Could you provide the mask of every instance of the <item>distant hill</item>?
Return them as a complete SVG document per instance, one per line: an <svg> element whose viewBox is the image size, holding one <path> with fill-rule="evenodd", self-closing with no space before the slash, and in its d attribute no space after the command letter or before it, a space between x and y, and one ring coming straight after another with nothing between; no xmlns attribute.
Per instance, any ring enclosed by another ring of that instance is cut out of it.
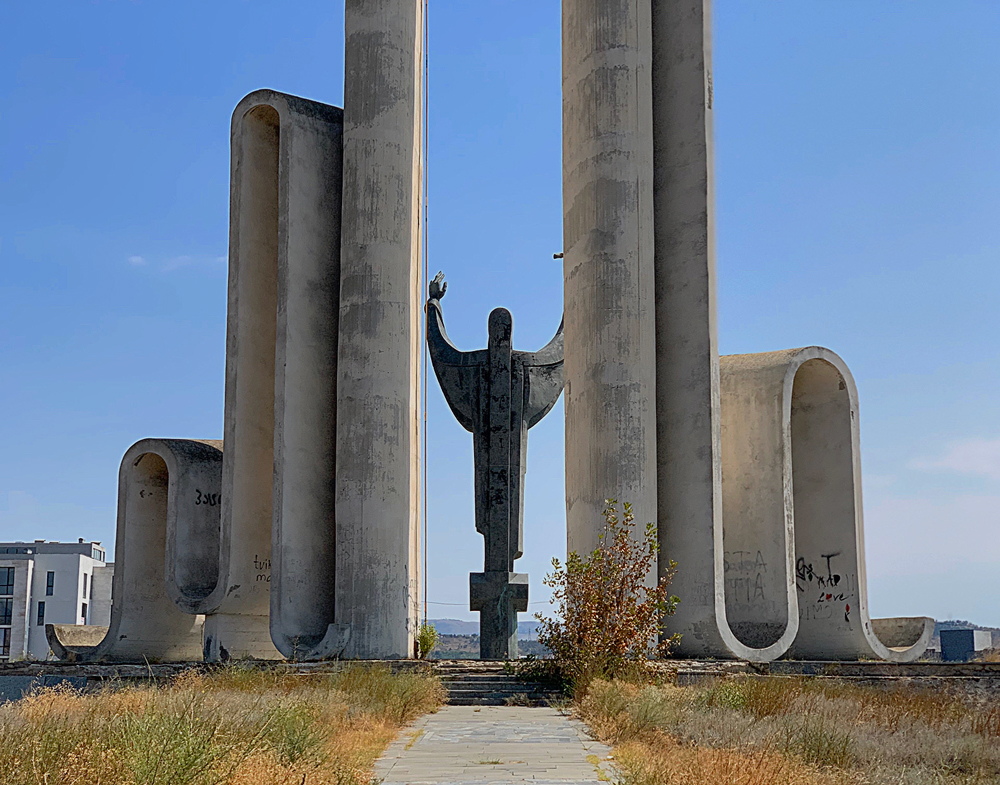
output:
<svg viewBox="0 0 1000 785"><path fill-rule="evenodd" d="M1000 628L977 625L971 622L963 620L945 620L945 621L935 621L935 636L939 635L941 629L966 629L981 630L1000 633Z"/></svg>
<svg viewBox="0 0 1000 785"><path fill-rule="evenodd" d="M478 636L479 630L479 621L470 621L451 619L428 619L428 623L434 626L440 635L459 635L463 636L474 635ZM538 621L519 621L518 626L518 638L532 640L537 637Z"/></svg>
<svg viewBox="0 0 1000 785"><path fill-rule="evenodd" d="M479 634L469 635L461 635L439 634L438 642L430 655L430 659L479 659ZM522 657L530 655L541 658L550 655L548 650L535 640L519 640L519 653Z"/></svg>

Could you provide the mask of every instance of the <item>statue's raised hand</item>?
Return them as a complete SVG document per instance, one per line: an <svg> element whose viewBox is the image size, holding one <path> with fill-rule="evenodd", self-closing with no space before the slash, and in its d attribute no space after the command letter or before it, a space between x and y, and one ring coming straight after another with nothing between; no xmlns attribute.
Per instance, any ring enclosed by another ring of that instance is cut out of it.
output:
<svg viewBox="0 0 1000 785"><path fill-rule="evenodd" d="M447 288L447 284L443 272L439 271L429 285L429 299L434 300L439 300L445 295Z"/></svg>

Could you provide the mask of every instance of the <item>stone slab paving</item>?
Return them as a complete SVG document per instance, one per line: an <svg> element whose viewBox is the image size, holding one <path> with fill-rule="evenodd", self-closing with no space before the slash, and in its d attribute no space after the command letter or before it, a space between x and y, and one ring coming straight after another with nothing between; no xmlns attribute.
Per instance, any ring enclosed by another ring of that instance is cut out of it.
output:
<svg viewBox="0 0 1000 785"><path fill-rule="evenodd" d="M446 706L436 713L427 715L402 732L376 764L375 777L386 785L428 785L442 783L477 785L512 785L517 782L538 785L568 785L606 781L611 775L610 748L593 740L582 723L553 708Z"/></svg>

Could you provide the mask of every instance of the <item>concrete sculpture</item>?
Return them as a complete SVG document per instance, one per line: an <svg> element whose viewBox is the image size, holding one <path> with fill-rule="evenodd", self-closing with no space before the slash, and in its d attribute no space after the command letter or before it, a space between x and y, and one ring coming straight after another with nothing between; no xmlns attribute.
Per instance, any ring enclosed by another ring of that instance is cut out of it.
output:
<svg viewBox="0 0 1000 785"><path fill-rule="evenodd" d="M490 314L488 349L470 352L459 351L451 342L445 330L441 300L447 288L441 273L430 283L427 303L429 352L439 384L457 420L474 435L476 528L485 540L484 572L470 574L470 609L480 613L480 659L517 659L517 612L528 611L528 575L514 573L514 561L522 556L524 483L528 430L539 422L554 406L563 388L563 324L545 348L533 353L512 350L512 320L509 311L499 307Z"/></svg>
<svg viewBox="0 0 1000 785"><path fill-rule="evenodd" d="M488 349L460 353L444 333L441 275L429 286L427 338L437 377L456 418L475 435L476 525L485 538L484 571L470 575L471 608L481 613L481 657L517 656L516 613L527 608L527 576L513 572L521 551L526 432L551 409L566 379L567 542L570 550L587 553L596 546L606 496L629 500L639 520L657 520L662 575L670 558L681 564L671 589L682 598L669 630L682 633L679 655L770 660L788 653L802 658L913 660L924 651L933 627L927 618L870 620L867 606L859 464L857 391L846 365L831 351L815 348L719 359L716 332L710 0L563 0L565 370L562 329L536 354L512 351L510 312L493 311ZM69 660L276 658L399 658L413 656L419 580L419 385L422 0L346 0L345 110L265 89L246 96L233 113L224 455L218 442L143 440L127 451L120 473L115 601L108 631L48 629L53 651Z"/></svg>
<svg viewBox="0 0 1000 785"><path fill-rule="evenodd" d="M865 598L856 412L843 393L853 385L840 359L821 367L837 368L837 405L794 407L790 400L821 375L807 354L795 355L802 375L786 392L732 360L721 388L716 321L712 116L713 112L709 0L652 0L609 4L596 0L566 0L563 21L564 210L566 310L566 411L568 548L583 552L593 547L600 525L597 503L606 496L635 500L639 519L657 520L662 574L669 558L680 564L671 589L682 598L669 630L683 634L677 654L769 661L788 652L807 657L912 659L920 654L928 629L923 619L870 621ZM807 571L835 552L844 561L843 580L853 580L853 617L844 591L822 593L843 600L846 623L827 618L798 597L797 566ZM808 432L855 434L824 453L808 471L804 463L792 498L792 454L801 457L819 442L804 435ZM895 652L880 642L873 629L892 634ZM767 578L758 583L757 558L769 565ZM787 363L776 376L797 378ZM721 432L723 417L731 425L724 445Z"/></svg>
<svg viewBox="0 0 1000 785"><path fill-rule="evenodd" d="M563 5L564 265L566 308L566 469L568 548L583 553L593 548L602 524L601 503L608 496L631 500L639 520L658 520L662 574L671 558L681 565L671 590L683 598L671 625L683 635L678 653L689 656L739 656L751 659L774 659L792 642L760 653L740 643L725 623L721 506L719 502L718 359L715 328L710 69L708 4L706 0L606 4L598 0L569 0Z"/></svg>
<svg viewBox="0 0 1000 785"><path fill-rule="evenodd" d="M873 620L869 618L864 554L857 387L845 363L834 353L819 346L778 352L723 357L721 361L722 479L725 540L726 611L733 629L745 644L761 647L774 642L781 630L798 627L789 655L798 659L856 659L877 657L896 662L911 662L924 653L934 630L932 618Z"/></svg>
<svg viewBox="0 0 1000 785"><path fill-rule="evenodd" d="M346 4L346 48L339 346L337 376L336 501L336 621L347 640L345 656L361 658L413 657L418 614L419 580L419 376L421 297L419 267L419 213L422 34L421 0L348 0Z"/></svg>
<svg viewBox="0 0 1000 785"><path fill-rule="evenodd" d="M102 661L118 662L165 661L187 661L201 659L203 617L186 612L191 603L211 592L218 578L217 560L223 455L221 442L207 440L147 439L138 442L125 453L120 467L112 615L106 635L95 646L69 637L60 638L60 628L50 625L46 630L51 649L60 659L83 662Z"/></svg>
<svg viewBox="0 0 1000 785"><path fill-rule="evenodd" d="M213 592L188 606L192 612L205 613L205 659L214 661L246 655L269 659L295 655L303 659L330 653L325 634L333 622L335 452L342 138L343 112L337 108L264 89L247 95L234 110L232 124L229 295L226 365L225 443L219 570L221 578Z"/></svg>

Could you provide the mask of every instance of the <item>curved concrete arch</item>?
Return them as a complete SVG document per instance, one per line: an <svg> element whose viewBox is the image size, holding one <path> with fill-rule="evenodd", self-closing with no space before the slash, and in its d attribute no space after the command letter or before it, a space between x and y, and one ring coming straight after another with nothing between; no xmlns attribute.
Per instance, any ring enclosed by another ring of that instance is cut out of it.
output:
<svg viewBox="0 0 1000 785"><path fill-rule="evenodd" d="M734 635L746 646L769 646L784 637L786 652L798 632L798 607L794 586L795 559L792 502L792 471L790 443L791 397L781 394L786 376L785 353L769 353L720 357L721 481L723 520L723 575L726 618Z"/></svg>
<svg viewBox="0 0 1000 785"><path fill-rule="evenodd" d="M215 557L218 542L222 465L222 442L209 440L143 439L127 450L120 466L113 602L110 625L104 638L94 646L74 645L69 638L59 638L59 625L46 627L51 649L62 660L86 662L187 661L201 659L203 616L183 611L173 597L189 598L205 591L217 572Z"/></svg>
<svg viewBox="0 0 1000 785"><path fill-rule="evenodd" d="M243 98L232 117L230 243L223 489L218 585L190 607L206 614L205 659L213 661L243 656L271 659L289 656L304 659L335 654L326 636L334 614L335 532L335 461L343 110L270 90L259 90Z"/></svg>
<svg viewBox="0 0 1000 785"><path fill-rule="evenodd" d="M933 620L920 618L873 620L869 617L865 568L857 387L845 363L836 353L818 346L784 351L721 357L722 469L727 617L744 640L769 639L780 629L797 629L788 656L804 659L850 660L872 656L896 662L910 662L924 653L933 631Z"/></svg>

